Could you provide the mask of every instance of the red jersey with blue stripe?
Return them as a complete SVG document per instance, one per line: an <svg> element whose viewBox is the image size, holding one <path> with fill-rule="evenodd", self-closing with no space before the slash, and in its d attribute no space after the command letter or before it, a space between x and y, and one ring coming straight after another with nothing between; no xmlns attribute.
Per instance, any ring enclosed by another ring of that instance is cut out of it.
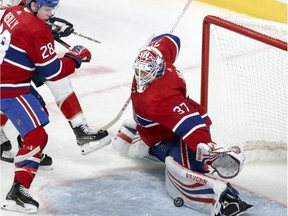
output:
<svg viewBox="0 0 288 216"><path fill-rule="evenodd" d="M5 98L16 97L30 92L30 85L32 74L36 70L44 76L48 80L54 81L64 77L74 72L76 65L75 61L66 57L62 58L58 58L54 48L54 39L50 29L45 22L41 20L33 14L24 6L14 6L7 9L6 10L1 19L0 28L0 68L1 73L0 82L1 98Z"/></svg>
<svg viewBox="0 0 288 216"><path fill-rule="evenodd" d="M151 147L154 146L162 141L167 142L173 138L180 137L194 152L199 142L208 143L212 141L209 130L209 126L211 125L211 121L206 112L200 105L188 97L185 80L181 74L173 65L178 53L177 43L170 37L164 35L161 39L151 44L153 47L156 42L157 48L162 54L166 62L166 68L163 76L155 80L141 93L137 92L135 77L132 84L131 96L134 114L134 118L137 123L137 131L144 142Z"/></svg>

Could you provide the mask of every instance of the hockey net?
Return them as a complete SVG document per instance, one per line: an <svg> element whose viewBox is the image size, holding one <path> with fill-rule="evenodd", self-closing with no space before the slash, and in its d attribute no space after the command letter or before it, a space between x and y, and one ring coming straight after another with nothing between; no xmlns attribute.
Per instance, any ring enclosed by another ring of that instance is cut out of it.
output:
<svg viewBox="0 0 288 216"><path fill-rule="evenodd" d="M213 122L211 130L213 141L220 145L240 145L244 150L246 157L246 161L252 161L263 160L267 161L276 160L286 160L287 150L287 36L287 24L276 23L271 21L245 17L229 17L223 18L212 16L208 16L204 18L203 27L202 62L201 93L201 103L207 110Z"/></svg>

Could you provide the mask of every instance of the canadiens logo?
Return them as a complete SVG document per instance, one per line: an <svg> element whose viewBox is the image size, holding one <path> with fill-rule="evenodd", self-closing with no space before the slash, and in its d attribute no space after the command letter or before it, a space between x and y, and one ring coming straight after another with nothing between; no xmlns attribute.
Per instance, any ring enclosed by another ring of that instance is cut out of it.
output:
<svg viewBox="0 0 288 216"><path fill-rule="evenodd" d="M16 120L17 125L22 125L22 121L19 119Z"/></svg>

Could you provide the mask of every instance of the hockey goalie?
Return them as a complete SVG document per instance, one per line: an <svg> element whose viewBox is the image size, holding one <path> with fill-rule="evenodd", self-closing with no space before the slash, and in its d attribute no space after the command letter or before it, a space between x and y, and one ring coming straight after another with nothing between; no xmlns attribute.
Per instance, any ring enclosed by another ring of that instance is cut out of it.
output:
<svg viewBox="0 0 288 216"><path fill-rule="evenodd" d="M241 200L236 189L222 179L234 178L241 170L245 158L241 149L237 146L219 148L213 143L209 129L212 123L205 110L196 102L189 98L184 78L174 65L180 49L180 40L177 36L170 34L162 34L152 39L149 45L140 51L134 62L134 76L131 89L131 97L133 109L134 121L124 120L112 145L114 149L125 155L161 161L165 163L166 167L165 181L167 191L173 199L176 206L183 205L214 216L233 216L241 214L253 206ZM215 171L219 176L212 175Z"/></svg>

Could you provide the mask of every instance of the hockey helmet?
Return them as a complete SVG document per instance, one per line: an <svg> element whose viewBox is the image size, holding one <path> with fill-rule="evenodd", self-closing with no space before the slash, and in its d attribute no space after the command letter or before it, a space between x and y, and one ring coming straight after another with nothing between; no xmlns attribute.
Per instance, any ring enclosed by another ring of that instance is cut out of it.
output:
<svg viewBox="0 0 288 216"><path fill-rule="evenodd" d="M153 47L146 47L145 49L141 50L134 62L134 69L137 86L137 91L140 93L144 92L144 91L152 81L164 75L165 70L165 66L166 64L162 55L160 51L157 49Z"/></svg>
<svg viewBox="0 0 288 216"><path fill-rule="evenodd" d="M27 0L27 4L30 4L32 2L36 2L36 7L37 11L41 6L44 6L42 5L49 7L54 8L58 6L60 0Z"/></svg>

